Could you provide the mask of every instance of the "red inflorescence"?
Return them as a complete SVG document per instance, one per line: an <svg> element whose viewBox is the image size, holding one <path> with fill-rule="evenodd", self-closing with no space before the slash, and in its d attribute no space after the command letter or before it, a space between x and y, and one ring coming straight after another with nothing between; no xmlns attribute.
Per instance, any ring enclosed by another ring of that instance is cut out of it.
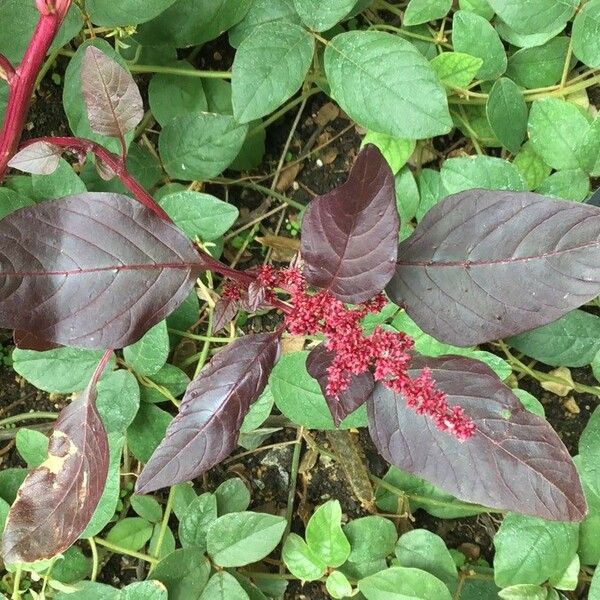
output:
<svg viewBox="0 0 600 600"><path fill-rule="evenodd" d="M349 308L327 291L309 293L304 277L299 269L278 270L266 265L258 270L257 281L266 287L280 287L289 294L293 309L285 318L287 330L294 335L311 335L321 333L327 336L326 347L335 353L335 357L328 370L327 394L334 397L347 389L352 374L359 375L371 369L375 379L404 397L407 405L418 413L429 416L439 429L450 433L460 440L466 440L475 433L475 425L459 406L449 406L444 393L436 388L429 370L423 369L417 378L411 378L408 373L411 363L411 351L415 345L411 337L401 332L390 332L377 327L371 335L365 336L360 323L366 314L379 312L387 302L383 293L369 301Z"/></svg>

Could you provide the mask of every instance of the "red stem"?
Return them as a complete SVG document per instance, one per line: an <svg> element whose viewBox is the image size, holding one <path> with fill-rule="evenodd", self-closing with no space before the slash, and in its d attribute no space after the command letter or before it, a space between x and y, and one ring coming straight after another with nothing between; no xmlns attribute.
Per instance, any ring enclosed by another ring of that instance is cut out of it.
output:
<svg viewBox="0 0 600 600"><path fill-rule="evenodd" d="M43 64L46 55L59 30L73 0L58 0L57 6L46 14L41 14L29 45L20 64L16 69L12 69L8 60L4 56L0 66L5 70L10 66L7 76L9 84L9 97L3 125L0 134L0 182L6 173L8 162L18 148L27 115L37 76Z"/></svg>

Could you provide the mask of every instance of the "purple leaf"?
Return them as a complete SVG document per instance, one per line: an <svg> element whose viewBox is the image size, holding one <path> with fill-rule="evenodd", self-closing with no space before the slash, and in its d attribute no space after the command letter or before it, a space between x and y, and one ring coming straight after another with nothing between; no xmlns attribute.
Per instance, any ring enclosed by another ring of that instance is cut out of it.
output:
<svg viewBox="0 0 600 600"><path fill-rule="evenodd" d="M25 350L34 350L40 352L62 347L60 345L49 342L38 337L33 333L16 329L13 333L13 340L16 347Z"/></svg>
<svg viewBox="0 0 600 600"><path fill-rule="evenodd" d="M418 369L428 366L439 389L446 392L449 405L460 405L474 422L477 429L473 437L461 443L450 434L438 430L432 420L407 407L402 397L378 383L367 403L370 433L380 453L387 461L401 469L424 478L462 500L500 509L514 511L551 520L581 521L586 512L586 505L578 475L567 450L547 421L525 410L515 396L484 363L467 358L451 357L432 358L416 357L413 362L412 377L418 376Z"/></svg>
<svg viewBox="0 0 600 600"><path fill-rule="evenodd" d="M336 427L338 427L344 418L353 412L363 404L372 392L374 384L373 376L369 371L358 375L352 375L347 389L336 397L328 396L326 392L328 376L327 371L335 356L334 352L327 350L324 344L320 344L309 353L306 362L307 371L318 382Z"/></svg>
<svg viewBox="0 0 600 600"><path fill-rule="evenodd" d="M8 163L8 166L19 170L26 173L45 175L52 174L58 166L62 153L62 149L54 144L43 141L37 141L23 148L14 155Z"/></svg>
<svg viewBox="0 0 600 600"><path fill-rule="evenodd" d="M85 52L81 74L82 92L86 104L89 123L92 131L99 134L117 137L122 139L126 133L134 129L141 121L144 113L142 99L138 88L130 73L96 47L90 45Z"/></svg>
<svg viewBox="0 0 600 600"><path fill-rule="evenodd" d="M304 272L309 283L318 287L328 289L341 301L349 303L358 303L368 300L383 289L393 275L396 261L399 220L396 207L393 174L379 150L374 145L367 145L359 154L346 182L327 194L315 198L310 204L303 219L301 242L301 254L305 262Z"/></svg>
<svg viewBox="0 0 600 600"><path fill-rule="evenodd" d="M442 341L459 346L469 346L520 333L551 322L600 294L600 209L585 204L548 199L536 194L499 191L471 190L451 196L434 206L419 224L412 236L399 245L397 271L386 289L391 299L406 308L408 314L423 330Z"/></svg>
<svg viewBox="0 0 600 600"><path fill-rule="evenodd" d="M162 220L145 207L123 195L106 193L86 193L51 202L45 202L18 210L0 221L0 326L27 331L48 342L87 348L119 348L135 342L151 327L163 319L183 302L192 288L196 277L203 270L201 258L185 235L173 225Z"/></svg>
<svg viewBox="0 0 600 600"><path fill-rule="evenodd" d="M203 473L229 455L236 445L241 424L251 405L263 390L280 351L279 332L244 336L231 344L217 354L194 381L189 384L178 414L168 427L166 437L153 454L137 481L136 492L146 493L192 479Z"/></svg>
<svg viewBox="0 0 600 600"><path fill-rule="evenodd" d="M50 558L65 550L75 542L88 524L103 492L108 470L109 455L107 435L94 404L96 395L95 386L91 384L82 394L61 411L49 442L48 457L44 463L30 472L21 486L9 513L2 541L3 560L8 563L29 562Z"/></svg>
<svg viewBox="0 0 600 600"><path fill-rule="evenodd" d="M237 313L238 309L237 305L237 301L227 298L220 297L216 304L213 315L213 333L217 333L220 331L231 322Z"/></svg>

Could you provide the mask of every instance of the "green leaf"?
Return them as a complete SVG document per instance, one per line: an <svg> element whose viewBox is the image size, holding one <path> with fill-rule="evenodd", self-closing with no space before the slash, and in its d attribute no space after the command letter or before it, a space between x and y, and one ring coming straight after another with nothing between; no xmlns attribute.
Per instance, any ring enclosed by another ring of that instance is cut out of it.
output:
<svg viewBox="0 0 600 600"><path fill-rule="evenodd" d="M252 405L244 420L240 429L241 433L248 433L256 429L261 426L271 413L274 403L274 398L269 386L267 386L257 400Z"/></svg>
<svg viewBox="0 0 600 600"><path fill-rule="evenodd" d="M294 533L290 533L285 541L282 552L282 559L291 574L303 581L313 581L323 576L327 567L324 561L314 552L309 547L303 539L298 535Z"/></svg>
<svg viewBox="0 0 600 600"><path fill-rule="evenodd" d="M142 338L133 344L124 348L123 353L124 358L128 365L134 369L138 374L147 376L155 374L164 366L167 360L169 352L169 339L166 322L163 320L154 326L145 333Z"/></svg>
<svg viewBox="0 0 600 600"><path fill-rule="evenodd" d="M15 500L18 488L20 487L28 472L26 468L6 468L0 471L0 498L10 505L12 505Z"/></svg>
<svg viewBox="0 0 600 600"><path fill-rule="evenodd" d="M243 145L248 127L238 123L229 115L206 113L193 113L175 117L164 126L159 135L159 151L166 171L173 178L187 181L208 179L221 173L235 158Z"/></svg>
<svg viewBox="0 0 600 600"><path fill-rule="evenodd" d="M90 379L103 355L103 351L62 347L54 349L42 352L17 349L13 350L13 366L15 371L36 387L48 392L61 393L69 393L82 390L88 385ZM114 366L114 357L105 372L109 372Z"/></svg>
<svg viewBox="0 0 600 600"><path fill-rule="evenodd" d="M91 559L84 555L78 547L74 546L62 553L62 557L55 561L52 567L51 573L52 579L59 581L66 584L73 584L90 576L92 569L92 563Z"/></svg>
<svg viewBox="0 0 600 600"><path fill-rule="evenodd" d="M582 145L579 150L579 161L582 168L593 176L600 176L600 116L596 116L584 137Z"/></svg>
<svg viewBox="0 0 600 600"><path fill-rule="evenodd" d="M217 518L217 500L215 495L207 492L195 498L187 507L180 518L179 529L179 539L183 547L195 547L205 553L206 547L207 531L209 527Z"/></svg>
<svg viewBox="0 0 600 600"><path fill-rule="evenodd" d="M409 167L405 167L396 175L395 180L396 204L400 216L401 224L406 224L414 218L420 203L420 196L416 181L412 172Z"/></svg>
<svg viewBox="0 0 600 600"><path fill-rule="evenodd" d="M577 106L564 100L556 98L545 98L534 102L530 111L528 130L531 142L535 151L548 165L556 169L576 169L580 167L578 155L579 149L589 129L589 123Z"/></svg>
<svg viewBox="0 0 600 600"><path fill-rule="evenodd" d="M234 116L238 122L245 123L271 113L299 90L311 65L315 43L313 37L300 26L283 21L277 21L264 24L254 29L240 45L235 55L232 70L232 100Z"/></svg>
<svg viewBox="0 0 600 600"><path fill-rule="evenodd" d="M156 373L148 378L153 382L166 389L171 394L176 397L182 395L190 382L190 379L185 372L171 364L167 363ZM141 400L152 403L159 403L167 400L168 398L154 388L144 387L141 390Z"/></svg>
<svg viewBox="0 0 600 600"><path fill-rule="evenodd" d="M173 486L174 491L173 502L173 511L178 520L181 520L189 505L197 496L193 488L192 483L188 482Z"/></svg>
<svg viewBox="0 0 600 600"><path fill-rule="evenodd" d="M161 505L158 502L153 496L145 495L147 496L135 494L130 497L131 508L142 518L152 523L157 523L161 522L163 513Z"/></svg>
<svg viewBox="0 0 600 600"><path fill-rule="evenodd" d="M35 468L42 464L46 459L48 452L49 437L40 432L35 430L24 428L20 428L17 433L15 440L17 450L27 464L28 468Z"/></svg>
<svg viewBox="0 0 600 600"><path fill-rule="evenodd" d="M590 190L590 182L588 176L580 169L557 171L541 182L535 192L545 195L567 200L578 201L583 201L588 197Z"/></svg>
<svg viewBox="0 0 600 600"><path fill-rule="evenodd" d="M94 598L94 600L122 600L121 591L108 585L89 581L85 581L80 583L72 590L67 593L65 592L61 592L56 596L56 600L89 600L90 598Z"/></svg>
<svg viewBox="0 0 600 600"><path fill-rule="evenodd" d="M138 412L134 420L128 429L127 433L129 448L132 454L141 462L147 463L152 454L164 437L168 426L173 417L165 411L152 404L142 403Z"/></svg>
<svg viewBox="0 0 600 600"><path fill-rule="evenodd" d="M214 493L216 499L218 516L230 513L245 511L249 506L251 499L249 489L240 478L232 478L221 483L217 488Z"/></svg>
<svg viewBox="0 0 600 600"><path fill-rule="evenodd" d="M494 11L489 4L488 0L459 0L459 8L462 10L469 11L489 20L494 16Z"/></svg>
<svg viewBox="0 0 600 600"><path fill-rule="evenodd" d="M138 551L149 541L152 534L152 525L147 521L139 517L129 517L120 521L114 526L110 530L106 536L107 541L132 551Z"/></svg>
<svg viewBox="0 0 600 600"><path fill-rule="evenodd" d="M517 155L513 158L513 166L517 169L524 179L528 190L534 190L549 176L552 170L535 151L530 141L527 141L521 148Z"/></svg>
<svg viewBox="0 0 600 600"><path fill-rule="evenodd" d="M600 600L600 569L596 569L594 573L590 587L589 591L588 600Z"/></svg>
<svg viewBox="0 0 600 600"><path fill-rule="evenodd" d="M270 376L269 383L277 408L288 418L296 424L312 429L331 430L335 428L331 415L317 381L307 373L305 363L308 352L302 351L283 355L275 366ZM366 408L363 406L344 419L340 426L341 430L356 427L363 427L367 425Z"/></svg>
<svg viewBox="0 0 600 600"><path fill-rule="evenodd" d="M507 75L519 85L528 89L532 89L554 85L561 79L567 55L569 43L569 38L564 36L551 39L539 47L524 48L514 53L508 60Z"/></svg>
<svg viewBox="0 0 600 600"><path fill-rule="evenodd" d="M0 219L17 210L26 206L30 206L34 204L33 200L14 191L14 190L6 188L0 188Z"/></svg>
<svg viewBox="0 0 600 600"><path fill-rule="evenodd" d="M543 45L550 40L555 37L565 29L565 24L560 24L550 29L528 34L518 33L508 25L498 18L495 20L495 27L501 38L510 44L519 48L529 48Z"/></svg>
<svg viewBox="0 0 600 600"><path fill-rule="evenodd" d="M589 0L589 2L585 3L575 18L572 30L573 52L576 57L583 63L592 68L600 67L600 0Z"/></svg>
<svg viewBox="0 0 600 600"><path fill-rule="evenodd" d="M296 24L300 24L300 18L295 9L293 0L254 0L249 10L243 19L239 23L229 30L229 42L234 48L238 48L242 41L256 28L265 23L281 21Z"/></svg>
<svg viewBox="0 0 600 600"><path fill-rule="evenodd" d="M250 600L268 600L267 596L265 595L255 583L246 577L242 575L236 571L229 572L236 580L247 594Z"/></svg>
<svg viewBox="0 0 600 600"><path fill-rule="evenodd" d="M239 210L234 205L224 202L209 194L191 191L180 191L168 195L162 198L159 203L175 223L191 238L199 237L205 241L214 241L228 231L238 218Z"/></svg>
<svg viewBox="0 0 600 600"><path fill-rule="evenodd" d="M137 0L121 0L117 3L112 0L86 0L86 12L90 17L91 21L97 25L105 27L118 27L137 24L148 21L154 18L174 3L175 0L146 0L142 3Z"/></svg>
<svg viewBox="0 0 600 600"><path fill-rule="evenodd" d="M456 581L458 575L455 563L442 538L424 529L416 529L401 536L396 545L395 552L401 566L410 567L427 571L445 583L450 584Z"/></svg>
<svg viewBox="0 0 600 600"><path fill-rule="evenodd" d="M569 591L575 590L577 587L579 582L580 562L579 556L576 554L569 565L563 573L551 577L549 581L552 586L557 589Z"/></svg>
<svg viewBox="0 0 600 600"><path fill-rule="evenodd" d="M516 31L524 34L550 30L568 22L573 15L580 0L562 0L549 2L548 0L529 0L525 3L521 0L488 0L489 4L503 21Z"/></svg>
<svg viewBox="0 0 600 600"><path fill-rule="evenodd" d="M239 512L224 515L218 518L208 529L207 540L207 550L213 561L221 567L235 567L250 564L266 557L277 545L280 541L286 526L286 520L282 517L266 514L250 512Z"/></svg>
<svg viewBox="0 0 600 600"><path fill-rule="evenodd" d="M294 4L296 11L302 21L308 28L318 32L329 30L349 14L356 4L356 0L328 0L326 3L319 0L294 0Z"/></svg>
<svg viewBox="0 0 600 600"><path fill-rule="evenodd" d="M231 574L221 571L216 573L211 577L201 595L199 600L249 600L249 596L235 578Z"/></svg>
<svg viewBox="0 0 600 600"><path fill-rule="evenodd" d="M160 125L164 125L169 121L174 118L188 113L206 111L208 107L201 78L159 73L153 76L149 85L148 94L150 107L153 115ZM172 66L193 69L192 65L183 60Z"/></svg>
<svg viewBox="0 0 600 600"><path fill-rule="evenodd" d="M143 45L165 45L180 48L203 44L214 39L243 19L252 4L252 0L208 0L200 2L196 0L178 0L152 20L138 27L137 39Z"/></svg>
<svg viewBox="0 0 600 600"><path fill-rule="evenodd" d="M590 365L600 348L600 317L580 310L574 310L561 318L549 324L510 338L507 341L512 347L536 360L552 366L580 367Z"/></svg>
<svg viewBox="0 0 600 600"><path fill-rule="evenodd" d="M405 11L403 23L404 26L412 26L443 18L448 14L452 5L452 0L410 0Z"/></svg>
<svg viewBox="0 0 600 600"><path fill-rule="evenodd" d="M475 188L498 190L524 191L526 186L522 177L515 167L506 160L492 156L476 155L475 156L451 158L445 161L440 172L443 186L448 194L454 194L458 192Z"/></svg>
<svg viewBox="0 0 600 600"><path fill-rule="evenodd" d="M308 546L325 564L331 567L337 567L343 564L348 558L351 551L350 544L343 531L341 525L342 510L338 500L330 500L315 511L308 522L305 535Z"/></svg>
<svg viewBox="0 0 600 600"><path fill-rule="evenodd" d="M483 64L483 59L461 52L443 52L431 60L431 65L441 82L449 88L457 88L462 89L467 88L474 79Z"/></svg>
<svg viewBox="0 0 600 600"><path fill-rule="evenodd" d="M523 94L517 85L511 80L507 78L500 78L494 84L487 100L486 107L487 117L491 128L498 139L511 153L516 154L519 150L527 132L528 110Z"/></svg>
<svg viewBox="0 0 600 600"><path fill-rule="evenodd" d="M176 541L172 531L168 526L165 530L165 533L162 541L159 554L157 556L159 538L161 537L161 524L154 524L153 533L148 545L148 553L153 556L156 556L160 561L171 553L175 551L176 545Z"/></svg>
<svg viewBox="0 0 600 600"><path fill-rule="evenodd" d="M428 61L407 41L387 33L372 31L354 31L340 34L333 39L325 51L324 64L332 96L349 116L365 128L400 138L421 139L449 132L452 126L444 90Z"/></svg>
<svg viewBox="0 0 600 600"><path fill-rule="evenodd" d="M517 397L524 407L529 411L545 419L545 411L544 407L538 399L534 396L525 390L520 389L512 389L513 394Z"/></svg>
<svg viewBox="0 0 600 600"><path fill-rule="evenodd" d="M452 600L449 591L441 581L429 573L418 569L399 567L392 567L363 579L358 584L358 588L367 600L430 600L434 598L438 600Z"/></svg>
<svg viewBox="0 0 600 600"><path fill-rule="evenodd" d="M496 584L501 587L505 587L518 584L541 584L553 575L562 574L569 565L577 550L578 538L578 524L547 521L543 519L510 513L504 519L494 539L495 552L494 561L494 575Z"/></svg>
<svg viewBox="0 0 600 600"><path fill-rule="evenodd" d="M477 79L490 80L498 78L507 70L507 57L502 43L496 31L486 19L472 12L460 10L454 13L452 37L455 51L466 53L481 59L483 63L477 73Z"/></svg>
<svg viewBox="0 0 600 600"><path fill-rule="evenodd" d="M151 581L137 582L130 584L123 589L119 598L119 600L167 600L167 589L162 583L156 580L149 580Z"/></svg>
<svg viewBox="0 0 600 600"><path fill-rule="evenodd" d="M190 598L198 597L207 584L211 569L210 563L200 550L192 548L176 550L160 561L152 571L152 577L162 582L167 587L169 600L190 600Z"/></svg>
<svg viewBox="0 0 600 600"><path fill-rule="evenodd" d="M417 221L420 221L431 208L447 195L447 193L443 186L440 173L436 170L426 168L422 170L417 179L420 197L420 201L415 216Z"/></svg>
<svg viewBox="0 0 600 600"><path fill-rule="evenodd" d="M535 585L525 584L518 584L520 585L511 586L499 591L498 596L504 600L547 600L548 592L547 588Z"/></svg>
<svg viewBox="0 0 600 600"><path fill-rule="evenodd" d="M363 139L361 146L372 144L379 148L389 165L395 176L406 163L414 151L416 144L415 140L411 140L399 138L395 138L385 134L369 131Z"/></svg>
<svg viewBox="0 0 600 600"><path fill-rule="evenodd" d="M352 587L345 575L339 571L333 571L328 577L325 584L327 591L332 598L337 599L342 599L352 595Z"/></svg>
<svg viewBox="0 0 600 600"><path fill-rule="evenodd" d="M86 187L82 180L76 174L71 165L61 158L58 167L52 174L46 175L32 175L31 179L33 194L33 199L37 201L55 199L74 194L83 193L86 191Z"/></svg>

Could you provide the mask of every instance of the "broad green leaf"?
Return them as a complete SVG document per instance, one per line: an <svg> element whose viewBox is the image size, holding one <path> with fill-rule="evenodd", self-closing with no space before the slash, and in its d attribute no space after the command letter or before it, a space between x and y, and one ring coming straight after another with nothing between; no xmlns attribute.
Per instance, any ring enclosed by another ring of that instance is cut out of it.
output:
<svg viewBox="0 0 600 600"><path fill-rule="evenodd" d="M569 565L563 573L554 576L550 578L550 584L557 589L571 591L577 588L579 581L579 574L581 566L579 556L576 554Z"/></svg>
<svg viewBox="0 0 600 600"><path fill-rule="evenodd" d="M61 558L55 561L50 572L53 579L66 584L73 584L90 576L92 568L92 563L91 559L84 555L80 548L74 546L63 552Z"/></svg>
<svg viewBox="0 0 600 600"><path fill-rule="evenodd" d="M269 383L277 408L288 418L296 424L312 429L330 430L335 428L331 415L317 381L308 374L305 364L308 351L284 354L277 363L271 373ZM342 421L340 428L364 427L367 423L366 408L362 406Z"/></svg>
<svg viewBox="0 0 600 600"><path fill-rule="evenodd" d="M138 412L134 420L127 431L127 436L129 448L132 454L143 463L147 463L152 454L164 437L168 426L172 419L172 415L152 404L142 403Z"/></svg>
<svg viewBox="0 0 600 600"><path fill-rule="evenodd" d="M355 5L357 0L328 0L326 3L319 0L294 0L294 4L296 11L302 21L308 28L318 32L330 29L348 15Z"/></svg>
<svg viewBox="0 0 600 600"><path fill-rule="evenodd" d="M529 0L525 2L521 0L487 0L501 19L516 31L525 34L548 30L568 22L574 13L580 0Z"/></svg>
<svg viewBox="0 0 600 600"><path fill-rule="evenodd" d="M508 61L507 74L517 84L528 89L551 86L560 81L567 56L569 41L569 37L561 36L552 39L540 46L522 49L511 55Z"/></svg>
<svg viewBox="0 0 600 600"><path fill-rule="evenodd" d="M83 390L88 384L104 352L102 351L62 347L42 352L30 350L14 349L13 354L13 366L15 371L36 387L45 391L65 394ZM110 366L105 370L106 374L114 365L114 359L111 359Z"/></svg>
<svg viewBox="0 0 600 600"><path fill-rule="evenodd" d="M525 584L518 584L520 585L511 586L501 590L498 594L499 598L506 600L547 600L548 596L548 592L547 588L535 585Z"/></svg>
<svg viewBox="0 0 600 600"><path fill-rule="evenodd" d="M6 502L10 505L14 502L16 497L18 488L20 487L28 472L26 468L6 468L0 471L0 499Z"/></svg>
<svg viewBox="0 0 600 600"><path fill-rule="evenodd" d="M348 558L351 551L350 544L343 531L341 525L342 510L339 501L331 500L317 508L308 522L305 535L307 544L311 550L315 554L327 565L331 567L337 567L343 564Z"/></svg>
<svg viewBox="0 0 600 600"><path fill-rule="evenodd" d="M155 374L149 377L148 379L165 389L167 392L176 397L182 395L190 382L190 379L185 372L171 364L167 363ZM140 392L142 401L150 403L158 403L167 401L170 399L155 387L150 387L142 386Z"/></svg>
<svg viewBox="0 0 600 600"><path fill-rule="evenodd" d="M486 19L472 12L460 10L454 14L452 35L454 50L480 58L484 62L477 73L477 79L490 80L498 78L506 71L507 59L503 45L496 31Z"/></svg>
<svg viewBox="0 0 600 600"><path fill-rule="evenodd" d="M293 0L254 0L249 10L243 19L228 32L230 44L236 49L241 43L254 29L263 24L271 22L282 21L298 24L300 23L300 18L295 9Z"/></svg>
<svg viewBox="0 0 600 600"><path fill-rule="evenodd" d="M252 405L243 422L240 431L243 433L248 433L256 429L261 426L270 414L274 404L274 398L269 386L268 385L259 397Z"/></svg>
<svg viewBox="0 0 600 600"><path fill-rule="evenodd" d="M181 76L172 74L158 73L153 76L150 82L148 90L149 104L154 117L160 125L164 125L173 118L188 113L206 111L208 106L201 78ZM173 66L190 69L194 67L185 61L181 61Z"/></svg>
<svg viewBox="0 0 600 600"><path fill-rule="evenodd" d="M420 196L418 187L414 176L409 167L403 167L395 177L395 181L396 203L400 217L401 225L405 224L414 218L419 207L420 201Z"/></svg>
<svg viewBox="0 0 600 600"><path fill-rule="evenodd" d="M165 45L180 48L203 44L214 39L243 19L252 4L252 0L204 0L200 2L196 0L177 0L155 18L138 27L138 41L143 45Z"/></svg>
<svg viewBox="0 0 600 600"><path fill-rule="evenodd" d="M419 174L417 180L420 197L420 201L415 216L417 221L420 221L431 208L439 201L447 195L447 193L443 186L440 173L436 170L425 168Z"/></svg>
<svg viewBox="0 0 600 600"><path fill-rule="evenodd" d="M283 21L277 21L264 24L253 30L240 45L235 55L232 70L232 99L234 116L238 122L245 123L271 113L299 90L311 65L315 43L313 37L300 26Z"/></svg>
<svg viewBox="0 0 600 600"><path fill-rule="evenodd" d="M105 27L118 27L137 24L148 21L154 18L174 3L175 0L119 0L119 2L114 2L114 0L86 0L86 12L90 17L91 21L97 25Z"/></svg>
<svg viewBox="0 0 600 600"><path fill-rule="evenodd" d="M52 174L46 175L32 175L31 179L33 195L33 200L39 201L60 198L66 196L85 192L86 188L85 184L77 175L69 163L62 158L60 158L58 167Z"/></svg>
<svg viewBox="0 0 600 600"><path fill-rule="evenodd" d="M173 511L178 520L181 520L188 507L197 496L193 488L192 483L188 482L173 486L174 491L173 502Z"/></svg>
<svg viewBox="0 0 600 600"><path fill-rule="evenodd" d="M600 409L596 408L588 422L579 440L579 450L580 454L578 466L584 483L589 487L595 498L593 498L592 507L598 509L600 515L600 499Z"/></svg>
<svg viewBox="0 0 600 600"><path fill-rule="evenodd" d="M588 600L600 600L600 569L596 569L594 573L590 587L589 591Z"/></svg>
<svg viewBox="0 0 600 600"><path fill-rule="evenodd" d="M458 127L465 137L473 139L478 142L482 146L490 148L503 146L496 137L489 124L484 104L478 105L462 105L459 112L454 111L453 118L456 126Z"/></svg>
<svg viewBox="0 0 600 600"><path fill-rule="evenodd" d="M168 591L168 600L190 600L190 598L199 598L208 581L211 570L210 563L200 550L192 548L176 550L160 561L152 571L151 576L164 584Z"/></svg>
<svg viewBox="0 0 600 600"><path fill-rule="evenodd" d="M583 143L579 151L579 160L582 168L593 176L600 176L600 116L596 116L583 139Z"/></svg>
<svg viewBox="0 0 600 600"><path fill-rule="evenodd" d="M142 495L135 494L130 497L131 508L142 518L152 523L158 523L161 521L163 512L161 506L155 498L149 495L144 496Z"/></svg>
<svg viewBox="0 0 600 600"><path fill-rule="evenodd" d="M401 566L410 567L427 571L448 585L456 580L458 575L455 563L443 539L431 532L424 529L416 529L402 535L396 544L395 553Z"/></svg>
<svg viewBox="0 0 600 600"><path fill-rule="evenodd" d="M342 599L352 595L352 586L344 574L339 571L333 571L328 577L326 581L326 589L330 596L335 599Z"/></svg>
<svg viewBox="0 0 600 600"><path fill-rule="evenodd" d="M332 96L349 116L365 128L401 138L421 139L449 132L452 125L445 92L428 61L407 41L387 33L372 31L356 31L338 34L325 50L324 65Z"/></svg>
<svg viewBox="0 0 600 600"><path fill-rule="evenodd" d="M495 581L498 586L503 587L519 584L539 585L553 575L562 574L569 565L577 550L578 538L578 524L547 521L539 518L509 513L504 519L494 539L495 552L494 561L494 571Z"/></svg>
<svg viewBox="0 0 600 600"><path fill-rule="evenodd" d="M167 557L170 554L176 550L176 541L172 531L168 526L165 530L165 533L161 541L160 552L158 546L161 536L161 524L154 524L153 533L148 545L148 553L153 556L155 556L160 560Z"/></svg>
<svg viewBox="0 0 600 600"><path fill-rule="evenodd" d="M224 202L209 194L191 191L180 191L163 197L159 203L175 223L192 239L198 237L205 241L214 241L228 231L238 218L239 211L234 205Z"/></svg>
<svg viewBox="0 0 600 600"><path fill-rule="evenodd" d="M559 24L550 29L527 34L518 33L498 17L495 21L495 27L501 38L510 44L519 48L529 48L542 45L555 37L565 29L565 24Z"/></svg>
<svg viewBox="0 0 600 600"><path fill-rule="evenodd" d="M248 488L240 478L232 478L221 483L217 488L214 493L216 499L218 516L235 512L242 512L246 510L250 504L251 498Z"/></svg>
<svg viewBox="0 0 600 600"><path fill-rule="evenodd" d="M535 151L530 141L527 141L521 148L517 155L513 158L513 166L517 169L524 179L528 190L534 190L549 176L552 170Z"/></svg>
<svg viewBox="0 0 600 600"><path fill-rule="evenodd" d="M462 10L469 11L489 20L494 16L494 11L489 4L488 0L459 0L458 6Z"/></svg>
<svg viewBox="0 0 600 600"><path fill-rule="evenodd" d="M282 517L266 514L250 512L229 513L220 517L209 527L207 537L207 551L213 561L218 565L224 567L230 567L243 566L260 560L270 554L280 541L286 526L286 520Z"/></svg>
<svg viewBox="0 0 600 600"><path fill-rule="evenodd" d="M249 596L235 578L230 574L224 571L221 571L214 574L209 580L199 599L200 600L249 600Z"/></svg>
<svg viewBox="0 0 600 600"><path fill-rule="evenodd" d="M121 600L121 591L106 584L101 584L96 582L84 581L75 586L73 590L70 589L69 592L61 592L56 596L56 600L88 600L92 598L95 600Z"/></svg>
<svg viewBox="0 0 600 600"><path fill-rule="evenodd" d="M472 82L483 64L483 59L461 52L443 52L435 57L430 63L441 82L449 88L454 88L465 89Z"/></svg>
<svg viewBox="0 0 600 600"><path fill-rule="evenodd" d="M206 179L220 174L236 157L244 142L247 131L247 125L241 125L228 115L208 113L193 113L175 117L164 126L159 135L159 151L166 171L173 178L188 181Z"/></svg>
<svg viewBox="0 0 600 600"><path fill-rule="evenodd" d="M123 353L124 358L128 365L135 370L138 374L147 376L156 374L165 364L167 360L169 352L169 339L166 322L163 320L154 326L145 333L142 338L133 344L124 348Z"/></svg>
<svg viewBox="0 0 600 600"><path fill-rule="evenodd" d="M395 176L406 163L414 151L416 144L415 140L411 140L399 138L395 138L385 134L369 131L363 139L361 146L372 144L379 148L389 165Z"/></svg>
<svg viewBox="0 0 600 600"><path fill-rule="evenodd" d="M588 66L594 68L600 67L600 0L590 0L584 4L574 20L572 32L573 50L574 55L582 62Z"/></svg>
<svg viewBox="0 0 600 600"><path fill-rule="evenodd" d="M405 11L403 23L404 26L411 26L425 23L446 17L452 5L452 0L410 0Z"/></svg>
<svg viewBox="0 0 600 600"><path fill-rule="evenodd" d="M493 86L486 103L486 110L489 123L492 130L504 147L514 154L518 152L527 132L528 110L523 94L517 85L510 79L504 77L497 80Z"/></svg>
<svg viewBox="0 0 600 600"><path fill-rule="evenodd" d="M522 176L512 164L502 158L480 155L447 159L444 163L440 172L443 185L448 195L475 188L498 190L524 191L526 186Z"/></svg>
<svg viewBox="0 0 600 600"><path fill-rule="evenodd" d="M168 596L166 587L162 583L157 580L152 580L148 581L131 583L121 590L121 595L119 596L119 600L167 600Z"/></svg>
<svg viewBox="0 0 600 600"><path fill-rule="evenodd" d="M579 150L589 129L589 123L577 106L564 100L556 98L547 98L533 102L530 112L528 126L529 137L535 151L548 165L556 169L576 169L580 167L578 155Z"/></svg>
<svg viewBox="0 0 600 600"><path fill-rule="evenodd" d="M236 580L239 585L241 586L248 596L250 600L268 600L267 596L266 596L254 582L240 573L234 570L234 571L229 572Z"/></svg>
<svg viewBox="0 0 600 600"><path fill-rule="evenodd" d="M303 581L313 581L323 576L326 571L326 564L316 553L312 551L303 539L298 535L294 533L290 533L285 541L282 552L282 559L291 574Z"/></svg>
<svg viewBox="0 0 600 600"><path fill-rule="evenodd" d="M0 188L0 219L17 210L26 206L30 206L34 204L33 200L10 189L2 187L4 188Z"/></svg>
<svg viewBox="0 0 600 600"><path fill-rule="evenodd" d="M193 547L205 552L206 546L207 531L209 527L217 518L217 500L215 495L207 492L194 499L187 507L180 519L179 528L179 539L183 547Z"/></svg>
<svg viewBox="0 0 600 600"><path fill-rule="evenodd" d="M524 407L529 411L545 419L545 411L544 407L538 399L534 396L525 390L519 389L512 389L513 394L517 397Z"/></svg>
<svg viewBox="0 0 600 600"><path fill-rule="evenodd" d="M17 450L27 464L28 468L34 468L39 466L45 461L48 454L48 450L49 438L41 432L32 429L20 428L17 433L15 440Z"/></svg>
<svg viewBox="0 0 600 600"><path fill-rule="evenodd" d="M118 546L134 551L140 550L149 540L152 534L152 525L147 521L139 517L129 517L120 521L110 529L106 536L106 540Z"/></svg>
<svg viewBox="0 0 600 600"><path fill-rule="evenodd" d="M357 587L367 600L433 600L452 600L449 591L441 581L429 573L418 569L399 567L393 567L360 580Z"/></svg>
<svg viewBox="0 0 600 600"><path fill-rule="evenodd" d="M580 169L557 171L542 181L536 190L540 194L573 201L582 201L586 199L590 191L590 182L588 176Z"/></svg>

